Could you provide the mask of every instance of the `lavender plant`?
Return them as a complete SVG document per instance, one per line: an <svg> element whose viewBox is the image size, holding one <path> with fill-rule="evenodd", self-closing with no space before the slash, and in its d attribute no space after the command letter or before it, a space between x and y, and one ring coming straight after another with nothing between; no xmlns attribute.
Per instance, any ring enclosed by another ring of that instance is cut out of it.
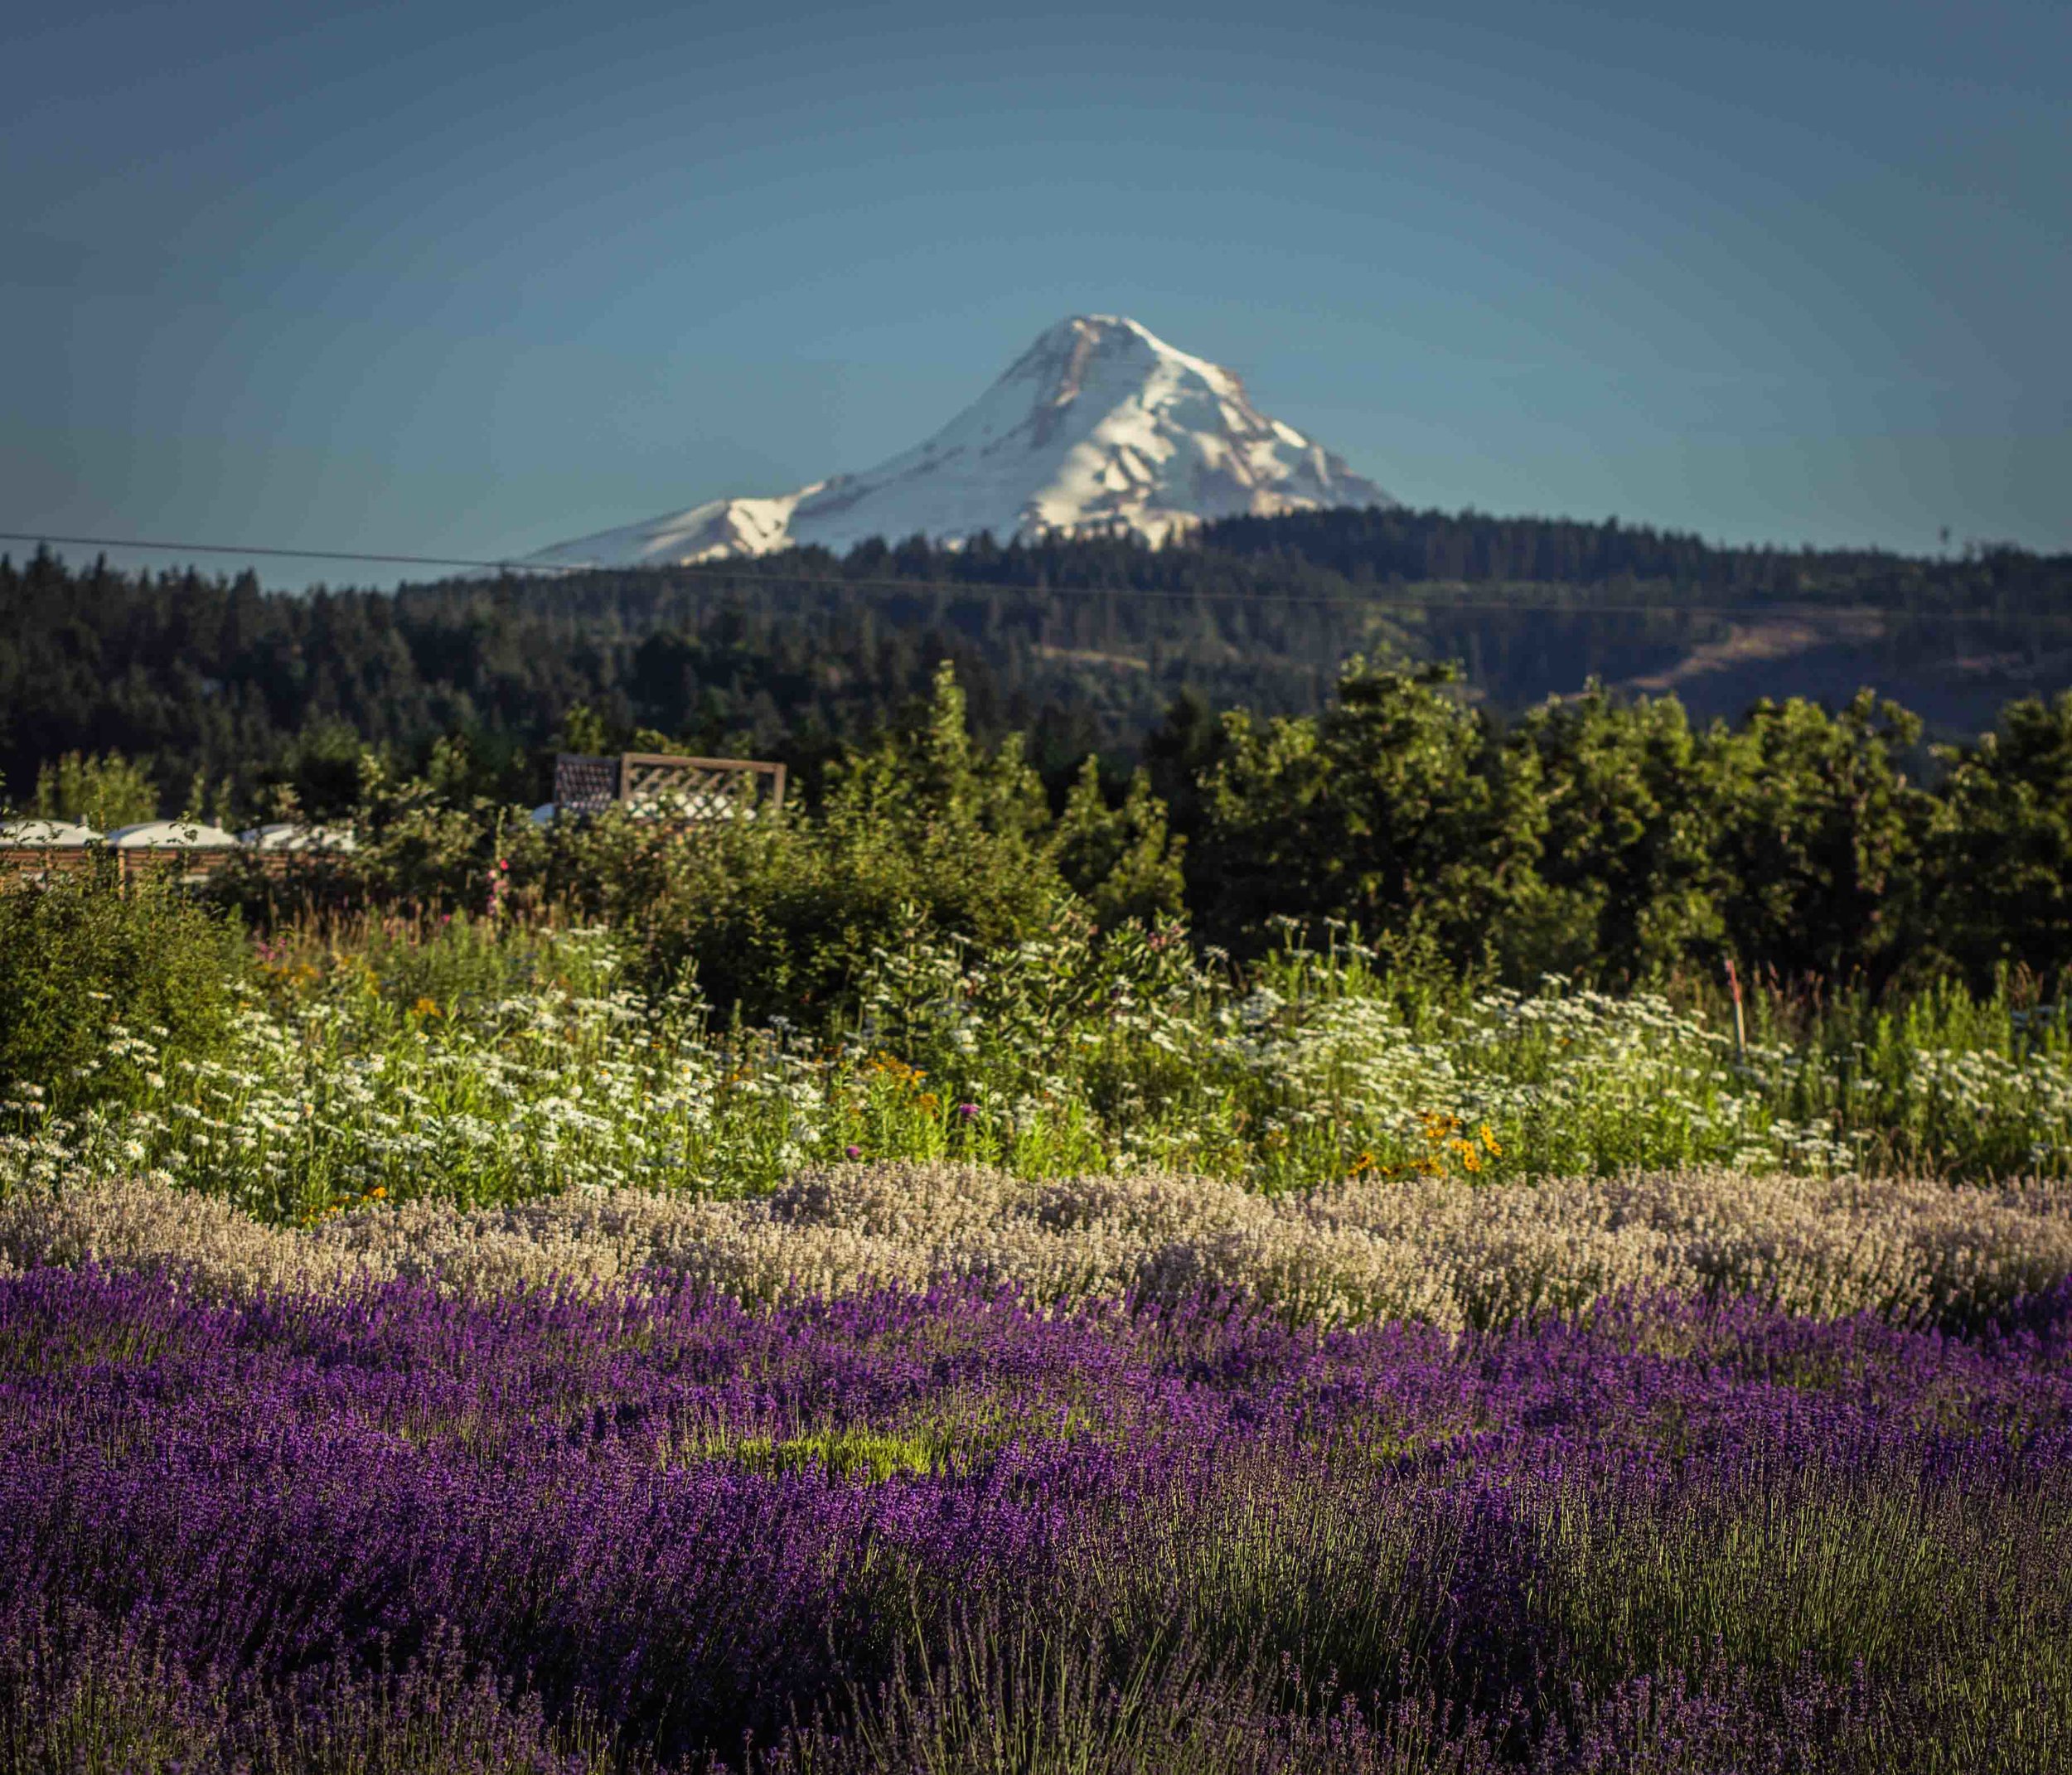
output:
<svg viewBox="0 0 2072 1775"><path fill-rule="evenodd" d="M288 1287L328 1294L400 1279L477 1297L548 1284L574 1289L692 1285L750 1303L951 1279L1005 1284L1043 1303L1126 1292L1167 1299L1207 1287L1240 1292L1296 1323L1411 1319L1454 1331L1578 1309L1621 1289L1751 1296L1783 1310L1830 1318L1871 1311L1898 1322L1973 1328L2072 1274L2072 1192L2053 1183L1953 1187L1934 1179L1797 1178L1706 1170L1558 1179L1492 1190L1470 1178L1417 1176L1266 1195L1213 1179L1150 1173L1030 1180L969 1164L845 1162L801 1171L766 1196L716 1202L680 1192L593 1192L466 1212L443 1203L367 1204L305 1230L270 1226L222 1202L142 1179L96 1183L0 1201L0 1270L85 1262L167 1275L201 1294L244 1299Z"/></svg>
<svg viewBox="0 0 2072 1775"><path fill-rule="evenodd" d="M1459 1337L1403 1325L1318 1332L1214 1294L1047 1309L971 1284L751 1309L690 1288L454 1298L420 1283L212 1303L165 1279L39 1268L0 1283L0 1742L17 1768L90 1741L109 1766L271 1767L252 1745L333 1746L304 1767L576 1768L598 1755L738 1769L2007 1769L2043 1768L2072 1729L2072 1284L2035 1297L1977 1336L1793 1318L1751 1301L1628 1297L1537 1323ZM467 1724L435 1761L429 1715Z"/></svg>

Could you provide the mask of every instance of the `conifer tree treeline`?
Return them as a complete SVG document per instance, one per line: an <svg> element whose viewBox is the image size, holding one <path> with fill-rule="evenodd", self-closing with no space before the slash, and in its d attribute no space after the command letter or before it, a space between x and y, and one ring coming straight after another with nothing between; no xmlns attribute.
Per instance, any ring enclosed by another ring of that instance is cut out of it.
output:
<svg viewBox="0 0 2072 1775"><path fill-rule="evenodd" d="M1723 546L1691 534L1622 525L1615 518L1601 523L1369 508L1221 520L1202 532L1202 546L1251 559L1295 561L1337 572L1358 583L1458 583L1671 588L1680 597L1717 596L1774 602L1866 602L2019 614L2044 598L2064 599L2072 559L2040 555L2007 544L1969 544L1960 559L1937 560L1882 551Z"/></svg>
<svg viewBox="0 0 2072 1775"><path fill-rule="evenodd" d="M51 815L137 813L152 788L126 760L151 766L161 808L261 812L274 792L314 815L348 811L366 835L355 894L464 899L506 862L542 893L618 895L652 925L653 946L772 1010L838 992L887 926L917 907L946 931L991 942L1034 935L1067 893L1098 921L1182 912L1200 937L1243 955L1290 917L1319 936L1335 921L1455 965L1527 984L1544 970L1616 984L1738 962L1832 980L2072 970L2072 691L2009 702L1986 736L1929 750L1918 716L1866 689L1837 701L1760 698L1734 720L1696 718L1678 699L1582 691L1507 711L1445 664L1389 656L1329 667L1301 660L1302 606L1270 597L1303 573L1103 544L994 551L887 550L699 578L653 573L279 597L245 580L70 572L45 557L0 573L0 707L13 796ZM800 816L611 854L550 841L508 806L540 799L555 743L763 752L807 767ZM1172 601L1061 600L1019 577L1121 570L1181 593ZM1145 609L1169 612L1150 640L1180 663L1172 680L1101 662L1145 639ZM1087 767L1090 752L1121 734L1143 762L1126 784ZM1186 590L1193 573L1256 586L1232 615ZM932 579L953 567L1006 576L1014 595L985 598ZM1300 663L1237 648L1247 627ZM1934 597L1978 593L1957 573Z"/></svg>
<svg viewBox="0 0 2072 1775"><path fill-rule="evenodd" d="M806 774L925 690L938 660L955 662L978 733L1026 733L1032 761L1059 790L1088 750L1126 762L1183 697L1205 710L1242 706L1262 717L1321 710L1348 655L1463 660L1472 689L1498 710L1518 711L1595 678L1639 689L1673 687L1693 716L1738 715L1760 696L1809 695L1840 707L1866 682L1910 704L1942 738L1975 736L2005 702L2072 684L2072 559L1997 548L1942 562L1870 553L1716 549L1692 538L1616 525L1372 510L1222 522L1188 547L1153 550L1130 540L866 544L839 559L821 549L703 568L462 579L385 592L267 593L251 576L131 575L36 557L0 563L0 771L15 802L27 803L41 770L64 755L119 752L148 766L166 803L250 804L269 780L292 776L314 803L347 792L362 743L414 767L438 738L459 734L485 786L512 800L545 795L542 760L569 707L583 704L622 740L644 728L709 751L784 754ZM1747 612L1789 612L1783 648ZM1727 597L1740 609L1730 617L1704 607Z"/></svg>

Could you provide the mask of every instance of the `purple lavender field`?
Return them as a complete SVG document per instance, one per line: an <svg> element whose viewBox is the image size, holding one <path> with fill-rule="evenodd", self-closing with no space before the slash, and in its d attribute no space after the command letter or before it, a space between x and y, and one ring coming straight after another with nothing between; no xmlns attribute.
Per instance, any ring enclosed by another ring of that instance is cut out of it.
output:
<svg viewBox="0 0 2072 1775"><path fill-rule="evenodd" d="M1406 1324L1318 1332L1225 1296L1037 1307L970 1286L750 1308L685 1287L457 1298L413 1282L220 1303L177 1282L87 1267L37 1267L0 1281L0 1768L113 1770L1403 1771L2049 1770L2072 1743L2072 1284L1961 1335L1863 1317L1823 1323L1732 1299L1623 1298L1567 1317L1463 1337Z"/></svg>

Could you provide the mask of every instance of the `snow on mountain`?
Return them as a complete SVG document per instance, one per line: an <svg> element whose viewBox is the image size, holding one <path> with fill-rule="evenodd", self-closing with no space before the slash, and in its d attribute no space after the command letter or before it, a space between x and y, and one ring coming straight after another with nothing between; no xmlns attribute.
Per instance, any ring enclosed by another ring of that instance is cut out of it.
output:
<svg viewBox="0 0 2072 1775"><path fill-rule="evenodd" d="M538 564L675 564L816 544L840 552L871 536L898 540L918 534L952 544L986 530L1002 541L1013 535L1134 534L1158 544L1211 518L1397 502L1292 427L1258 413L1232 372L1171 347L1132 319L1086 315L1053 325L971 407L922 445L864 472L836 476L779 496L719 499L652 520L559 544L528 558Z"/></svg>

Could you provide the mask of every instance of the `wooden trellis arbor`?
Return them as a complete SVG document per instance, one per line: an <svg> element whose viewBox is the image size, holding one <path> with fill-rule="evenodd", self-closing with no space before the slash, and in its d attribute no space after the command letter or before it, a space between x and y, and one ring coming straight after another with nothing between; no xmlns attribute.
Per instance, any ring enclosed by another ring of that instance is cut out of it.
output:
<svg viewBox="0 0 2072 1775"><path fill-rule="evenodd" d="M685 821L724 820L740 810L750 813L782 807L787 769L782 762L629 752L610 757L565 753L557 755L554 798L558 809L593 814L616 804L646 817Z"/></svg>

